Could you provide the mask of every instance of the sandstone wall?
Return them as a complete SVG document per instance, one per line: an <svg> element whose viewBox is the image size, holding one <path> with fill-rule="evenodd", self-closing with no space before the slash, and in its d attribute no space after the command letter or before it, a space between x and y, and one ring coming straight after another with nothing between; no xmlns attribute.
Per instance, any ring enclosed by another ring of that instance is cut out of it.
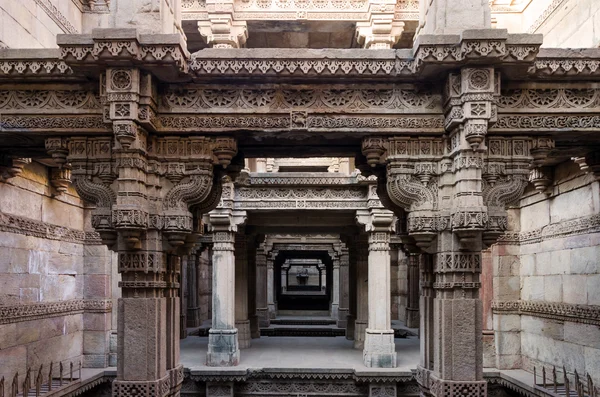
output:
<svg viewBox="0 0 600 397"><path fill-rule="evenodd" d="M82 12L78 7L79 1L63 0L11 0L0 2L0 47L3 45L10 48L56 48L56 35L64 33L82 33Z"/></svg>
<svg viewBox="0 0 600 397"><path fill-rule="evenodd" d="M53 191L49 184L47 167L34 162L26 166L22 174L0 185L0 363L0 375L11 379L15 372L24 373L27 367L37 368L40 364L49 365L50 361L80 362L89 367L103 367L107 366L109 333L112 326L111 315L112 299L111 274L116 264L113 256L99 241L96 234L83 231L91 229L87 213L81 201L72 189L56 198L52 197Z"/></svg>
<svg viewBox="0 0 600 397"><path fill-rule="evenodd" d="M570 371L576 370L581 374L590 373L596 382L600 382L600 327L597 322L600 308L600 187L591 174L583 174L574 162L567 162L555 168L555 182L550 197L530 191L521 201L520 209L513 213L512 224L519 232L493 248L494 286L494 322L497 362L499 368L523 368L532 371L534 366L564 366Z"/></svg>
<svg viewBox="0 0 600 397"><path fill-rule="evenodd" d="M543 47L562 48L577 48L598 47L600 43L600 3L596 0L534 0L520 13L494 13L495 24L496 28L506 28L511 33L540 33L544 35L544 42Z"/></svg>

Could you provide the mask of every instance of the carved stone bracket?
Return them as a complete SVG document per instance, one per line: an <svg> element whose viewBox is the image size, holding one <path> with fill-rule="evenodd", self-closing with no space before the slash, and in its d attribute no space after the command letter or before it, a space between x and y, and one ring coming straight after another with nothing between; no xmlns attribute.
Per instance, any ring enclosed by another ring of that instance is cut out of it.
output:
<svg viewBox="0 0 600 397"><path fill-rule="evenodd" d="M5 182L10 179L15 177L20 174L25 166L31 162L31 158L19 158L7 156L2 156L0 159L0 182Z"/></svg>

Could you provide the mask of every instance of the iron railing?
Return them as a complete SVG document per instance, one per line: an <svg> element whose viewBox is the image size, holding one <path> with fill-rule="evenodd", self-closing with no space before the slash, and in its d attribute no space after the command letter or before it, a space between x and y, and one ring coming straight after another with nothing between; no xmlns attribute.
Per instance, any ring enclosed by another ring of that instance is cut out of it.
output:
<svg viewBox="0 0 600 397"><path fill-rule="evenodd" d="M27 370L23 382L19 382L19 372L14 374L10 387L9 394L6 394L8 388L4 376L0 380L0 397L39 397L62 388L75 381L81 379L81 361L76 369L72 361L66 369L61 361L58 365L58 371L54 368L54 363L51 362L47 374L41 364L36 372L30 366Z"/></svg>
<svg viewBox="0 0 600 397"><path fill-rule="evenodd" d="M557 375L556 367L552 366L551 374L547 374L546 368L542 366L541 375L541 383L538 383L538 371L536 367L534 367L534 382L535 388L540 390L548 394L558 397L597 397L597 391L594 386L591 376L588 374L583 378L581 378L576 370L574 371L573 382L572 384L564 365L562 369L562 374ZM559 380L560 375L562 378L562 384Z"/></svg>

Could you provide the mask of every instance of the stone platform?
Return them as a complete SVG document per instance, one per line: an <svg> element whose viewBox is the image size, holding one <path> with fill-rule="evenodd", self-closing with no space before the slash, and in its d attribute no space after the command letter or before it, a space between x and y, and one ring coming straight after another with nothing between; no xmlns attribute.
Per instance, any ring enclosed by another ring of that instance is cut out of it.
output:
<svg viewBox="0 0 600 397"><path fill-rule="evenodd" d="M411 376L411 370L415 369L419 361L419 339L415 337L401 338L395 340L398 357L398 364L396 368L389 369L371 368L365 367L363 363L362 350L353 349L353 341L340 337L262 337L258 339L252 339L252 347L241 350L240 364L236 367L209 367L205 365L208 346L208 338L191 336L181 341L181 363L193 374L207 372L245 372L249 369L298 369L302 370L329 369L346 369L358 372L388 372Z"/></svg>

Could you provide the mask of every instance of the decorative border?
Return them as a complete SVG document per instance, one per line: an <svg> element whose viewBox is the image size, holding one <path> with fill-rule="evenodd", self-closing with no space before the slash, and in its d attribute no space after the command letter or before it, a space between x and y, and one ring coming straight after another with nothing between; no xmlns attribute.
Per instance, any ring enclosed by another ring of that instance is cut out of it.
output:
<svg viewBox="0 0 600 397"><path fill-rule="evenodd" d="M568 321L587 324L600 325L600 306L588 305L579 305L553 302L535 301L492 301L492 307L494 314L508 314L531 315L531 316L552 319L562 321Z"/></svg>
<svg viewBox="0 0 600 397"><path fill-rule="evenodd" d="M5 324L42 319L45 318L70 315L81 314L85 312L100 313L108 313L112 311L112 300L89 300L77 299L67 301L38 303L22 305L0 306L0 324Z"/></svg>
<svg viewBox="0 0 600 397"><path fill-rule="evenodd" d="M530 34L535 33L535 32L551 15L555 10L563 4L567 0L554 0L544 11L536 20L530 27L526 32Z"/></svg>
<svg viewBox="0 0 600 397"><path fill-rule="evenodd" d="M65 241L89 245L102 245L100 236L97 232L83 231L61 226L54 225L46 222L38 221L23 217L0 212L0 231L4 232L8 232L53 240Z"/></svg>
<svg viewBox="0 0 600 397"><path fill-rule="evenodd" d="M556 238L562 238L576 235L594 233L600 232L600 213L575 219L552 224L533 230L522 232L505 233L504 235L500 236L497 242L501 244L516 244L514 245L539 243L545 240Z"/></svg>
<svg viewBox="0 0 600 397"><path fill-rule="evenodd" d="M41 7L50 18L62 29L64 33L75 34L79 34L79 32L57 8L48 0L34 0L37 5Z"/></svg>

